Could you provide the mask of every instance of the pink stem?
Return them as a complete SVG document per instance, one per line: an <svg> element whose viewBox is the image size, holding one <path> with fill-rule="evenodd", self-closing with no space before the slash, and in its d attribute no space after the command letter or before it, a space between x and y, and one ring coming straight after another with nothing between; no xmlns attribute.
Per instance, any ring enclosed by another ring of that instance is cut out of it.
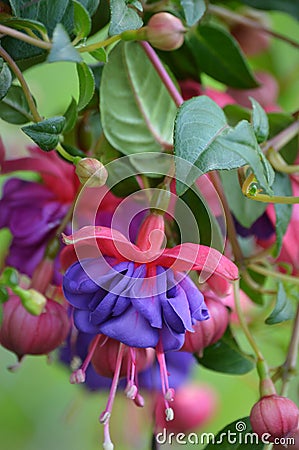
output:
<svg viewBox="0 0 299 450"><path fill-rule="evenodd" d="M81 367L81 370L85 373L89 364L91 360L95 350L99 341L102 336L100 333L99 335L97 335L92 344L84 361Z"/></svg>
<svg viewBox="0 0 299 450"><path fill-rule="evenodd" d="M148 42L142 40L141 44L148 57L153 65L164 84L174 101L177 107L181 106L184 101L181 95L178 91L175 85L167 72L158 56L155 51Z"/></svg>

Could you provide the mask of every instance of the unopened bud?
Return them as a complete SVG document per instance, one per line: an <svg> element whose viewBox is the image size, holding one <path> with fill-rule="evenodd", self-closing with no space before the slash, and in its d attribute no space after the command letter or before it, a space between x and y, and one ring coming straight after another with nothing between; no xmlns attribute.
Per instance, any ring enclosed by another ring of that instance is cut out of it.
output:
<svg viewBox="0 0 299 450"><path fill-rule="evenodd" d="M108 173L105 167L101 162L94 158L82 158L76 165L76 173L82 185L83 184L88 183L88 187L99 187L103 186L106 182L108 177Z"/></svg>
<svg viewBox="0 0 299 450"><path fill-rule="evenodd" d="M167 51L171 51L177 49L183 45L185 29L180 19L167 12L161 12L152 16L149 21L145 28L146 34L146 40L152 45L157 48L161 50Z"/></svg>
<svg viewBox="0 0 299 450"><path fill-rule="evenodd" d="M250 414L250 421L253 431L260 437L267 433L272 436L268 440L273 443L275 438L282 438L287 437L294 433L298 427L299 411L295 403L288 398L276 395L269 395L261 398L253 407Z"/></svg>

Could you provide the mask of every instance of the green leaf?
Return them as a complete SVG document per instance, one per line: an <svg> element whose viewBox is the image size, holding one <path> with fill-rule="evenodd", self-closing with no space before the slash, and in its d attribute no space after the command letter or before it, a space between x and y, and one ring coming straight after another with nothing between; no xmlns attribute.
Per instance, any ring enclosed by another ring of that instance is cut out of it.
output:
<svg viewBox="0 0 299 450"><path fill-rule="evenodd" d="M283 11L287 13L298 20L299 20L299 2L292 0L263 0L262 2L259 0L239 0L241 3L246 4L254 8L265 10L278 10Z"/></svg>
<svg viewBox="0 0 299 450"><path fill-rule="evenodd" d="M230 209L238 221L242 226L246 228L250 228L253 223L263 214L267 207L267 203L258 202L254 202L243 195L238 179L238 175L237 170L227 170L225 171L221 171L220 174L222 182L224 188L224 192L228 192L227 199Z"/></svg>
<svg viewBox="0 0 299 450"><path fill-rule="evenodd" d="M283 322L294 318L294 309L292 304L289 300L283 285L280 281L278 287L276 303L274 308L270 315L269 315L265 321L266 324L271 325Z"/></svg>
<svg viewBox="0 0 299 450"><path fill-rule="evenodd" d="M255 366L253 358L245 353L240 349L229 328L228 328L221 340L210 346L204 349L203 356L201 357L195 355L198 363L209 369L219 372L238 375L244 374L252 370Z"/></svg>
<svg viewBox="0 0 299 450"><path fill-rule="evenodd" d="M99 5L100 1L101 0L80 0L80 2L85 8L89 13L91 17L94 13L95 13Z"/></svg>
<svg viewBox="0 0 299 450"><path fill-rule="evenodd" d="M111 16L111 20L109 30L109 35L114 35L119 34L127 30L135 30L140 28L143 24L142 20L138 14L135 10L128 6L128 2L124 0L111 0L110 3Z"/></svg>
<svg viewBox="0 0 299 450"><path fill-rule="evenodd" d="M95 87L95 81L93 73L89 66L86 63L82 62L76 65L79 82L79 92L78 109L79 111L86 107L92 98L94 93Z"/></svg>
<svg viewBox="0 0 299 450"><path fill-rule="evenodd" d="M250 100L252 104L252 121L253 129L257 139L258 143L261 143L267 140L269 133L269 123L267 115L265 111L261 106L254 98L250 97Z"/></svg>
<svg viewBox="0 0 299 450"><path fill-rule="evenodd" d="M73 4L74 12L74 31L76 35L79 39L82 39L88 36L91 30L91 19L88 12L82 4L77 0L72 0Z"/></svg>
<svg viewBox="0 0 299 450"><path fill-rule="evenodd" d="M39 21L27 19L19 18L7 18L9 19L1 20L0 22L6 26L20 30L32 30L37 32L42 36L46 36L47 34L47 30L43 23L39 22Z"/></svg>
<svg viewBox="0 0 299 450"><path fill-rule="evenodd" d="M77 106L77 104L74 98L73 97L64 115L65 119L65 123L63 131L65 133L67 133L73 129L76 123L78 115Z"/></svg>
<svg viewBox="0 0 299 450"><path fill-rule="evenodd" d="M180 0L181 5L183 9L186 22L189 27L193 26L197 21L201 19L204 14L206 10L206 5L204 0Z"/></svg>
<svg viewBox="0 0 299 450"><path fill-rule="evenodd" d="M199 25L196 29L190 36L189 42L195 58L201 70L213 78L229 86L239 88L250 89L258 86L252 71L243 55L237 42L228 32L221 28L213 25Z"/></svg>
<svg viewBox="0 0 299 450"><path fill-rule="evenodd" d="M274 179L274 173L262 152L257 142L251 125L245 120L239 122L235 128L230 127L221 108L207 96L200 96L184 102L180 108L176 117L174 135L175 155L181 159L176 159L176 169L177 179L181 181L177 183L177 195L183 194L187 187L192 185L199 173L191 166L195 165L203 174L212 170L228 170L237 168L248 164L252 169L261 187L270 194L272 193L270 187ZM185 165L182 160L188 161Z"/></svg>
<svg viewBox="0 0 299 450"><path fill-rule="evenodd" d="M47 61L49 62L64 61L68 61L80 63L82 60L81 56L73 46L67 33L63 26L58 23L53 33L53 40L52 47L48 56Z"/></svg>
<svg viewBox="0 0 299 450"><path fill-rule="evenodd" d="M90 55L96 59L98 61L106 63L108 60L108 56L106 50L104 48L100 48L90 52Z"/></svg>
<svg viewBox="0 0 299 450"><path fill-rule="evenodd" d="M9 294L5 286L0 285L0 305L6 302L9 298Z"/></svg>
<svg viewBox="0 0 299 450"><path fill-rule="evenodd" d="M263 294L255 289L245 281L243 276L240 281L240 287L249 297L253 302L259 305L263 305L264 303L264 294ZM264 286L267 279L264 275L259 274L249 269L247 269L248 274L255 283L261 287L263 287Z"/></svg>
<svg viewBox="0 0 299 450"><path fill-rule="evenodd" d="M21 87L19 86L11 85L6 95L0 103L0 118L7 122L14 124L23 124L33 120L30 111L26 98Z"/></svg>
<svg viewBox="0 0 299 450"><path fill-rule="evenodd" d="M113 147L127 155L142 152L160 152L164 148L168 148L172 143L173 124L176 112L176 107L171 97L139 43L131 42L119 43L109 55L109 63L104 65L100 90L100 106L103 129L107 138Z"/></svg>
<svg viewBox="0 0 299 450"><path fill-rule="evenodd" d="M284 204L275 204L274 207L275 208L276 222L275 221L276 237L275 244L272 255L277 258L281 250L282 242L290 221L292 213L292 205ZM275 176L273 187L273 191L275 195L292 196L292 188L290 179L288 175L277 172Z"/></svg>
<svg viewBox="0 0 299 450"><path fill-rule="evenodd" d="M245 449L252 450L264 450L264 443L261 441L259 441L257 434L252 432L252 430L249 417L244 417L239 419L238 419L226 426L214 436L214 435L209 436L209 433L207 433L207 439L211 437L210 442L203 450L241 450Z"/></svg>
<svg viewBox="0 0 299 450"><path fill-rule="evenodd" d="M2 100L7 94L12 82L12 77L11 72L7 64L2 62L4 61L0 59L0 100Z"/></svg>
<svg viewBox="0 0 299 450"><path fill-rule="evenodd" d="M61 116L56 116L28 126L22 128L22 131L32 139L42 150L49 151L53 150L59 142L59 136L62 132L64 127L65 121L65 117Z"/></svg>
<svg viewBox="0 0 299 450"><path fill-rule="evenodd" d="M201 195L196 185L192 189L188 189L183 195L180 200L176 202L175 213L175 221L180 224L181 233L184 233L184 230L188 230L187 234L181 236L181 242L189 242L200 243L202 245L206 245L217 249L222 252L223 248L223 238L217 218L211 211L206 199ZM192 215L192 225L190 218L190 212ZM193 228L195 224L195 229Z"/></svg>

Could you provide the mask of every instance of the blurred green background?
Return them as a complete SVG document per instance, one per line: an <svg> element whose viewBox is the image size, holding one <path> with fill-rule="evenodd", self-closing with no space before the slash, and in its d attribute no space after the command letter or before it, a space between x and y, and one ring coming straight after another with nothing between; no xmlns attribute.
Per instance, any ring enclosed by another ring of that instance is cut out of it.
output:
<svg viewBox="0 0 299 450"><path fill-rule="evenodd" d="M102 436L102 428L97 419L105 404L106 394L89 393L81 386L69 385L69 371L53 362L48 361L45 357L27 357L19 369L14 374L6 369L16 362L14 355L0 347L0 450L96 450L101 448ZM193 376L196 381L210 383L218 393L219 399L218 412L212 421L201 431L208 432L216 432L231 421L248 415L252 405L257 399L257 378L254 372L243 376L228 376L197 367ZM69 63L55 63L30 69L25 76L37 101L41 115L48 116L64 113L72 96L77 97L78 91L75 65ZM279 103L286 111L298 110L299 98L299 52L284 42L273 40L271 47L267 53L251 60L254 69L265 69L274 74L280 84L280 94ZM112 436L118 450L137 449L149 449L150 435L149 437L150 420L142 411L133 410L121 391L114 408L112 422ZM283 362L290 335L290 324L267 326L262 324L263 317L258 317L253 327L257 339L268 358L271 367ZM0 121L0 133L11 156L21 153L30 142L16 127ZM271 13L270 16L275 29L295 39L299 37L299 24L289 16L279 13ZM295 379L291 384L291 399L298 401L297 383ZM135 417L138 412L144 423L135 423ZM250 353L247 343L241 338L243 349ZM185 448L193 448L193 445L186 445Z"/></svg>

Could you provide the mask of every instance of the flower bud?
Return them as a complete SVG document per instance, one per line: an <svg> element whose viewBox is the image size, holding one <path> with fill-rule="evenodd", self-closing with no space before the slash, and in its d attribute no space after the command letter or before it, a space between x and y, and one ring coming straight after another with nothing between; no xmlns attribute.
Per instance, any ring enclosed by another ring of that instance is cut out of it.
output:
<svg viewBox="0 0 299 450"><path fill-rule="evenodd" d="M20 360L26 354L38 355L47 354L52 351L62 343L67 336L70 327L69 320L66 309L55 301L48 299L43 311L39 316L35 316L29 313L23 306L18 296L12 295L8 301L3 306L3 321L0 330L0 342L2 346L15 353Z"/></svg>
<svg viewBox="0 0 299 450"><path fill-rule="evenodd" d="M152 45L160 50L169 51L175 50L182 46L184 41L184 37L185 29L180 19L167 12L161 12L152 16L149 21L145 28L146 34L146 40Z"/></svg>
<svg viewBox="0 0 299 450"><path fill-rule="evenodd" d="M173 411L174 418L169 422L165 416L165 401L162 393L158 396L156 404L155 411L156 422L159 429L167 428L166 429L175 433L186 432L201 426L211 419L215 412L217 407L217 399L215 391L208 386L204 385L191 384L189 385L185 385L176 390L176 394L173 401L171 403L171 408Z"/></svg>
<svg viewBox="0 0 299 450"><path fill-rule="evenodd" d="M87 186L90 187L98 187L103 186L106 182L108 177L108 173L105 167L101 162L94 158L82 158L76 165L76 173L82 185L83 184L88 183Z"/></svg>
<svg viewBox="0 0 299 450"><path fill-rule="evenodd" d="M28 290L23 290L21 294L19 296L23 305L23 306L31 315L38 316L42 313L46 305L47 301L46 297L35 289L30 289Z"/></svg>
<svg viewBox="0 0 299 450"><path fill-rule="evenodd" d="M99 343L94 352L91 361L96 372L100 375L107 377L112 378L114 374L116 365L120 342L110 338L103 344ZM154 357L154 350L150 348L139 348L133 349L126 346L125 347L120 374L121 377L126 376L128 372L128 367L135 363L137 372L141 371L153 363ZM134 352L133 358L131 351ZM92 346L93 340L90 345L90 347Z"/></svg>
<svg viewBox="0 0 299 450"><path fill-rule="evenodd" d="M223 335L229 323L229 315L228 310L221 302L210 297L205 296L205 302L211 317L205 321L197 322L193 325L194 333L186 331L185 342L181 350L193 353L201 353L203 349L219 340Z"/></svg>
<svg viewBox="0 0 299 450"><path fill-rule="evenodd" d="M271 436L268 438L269 442L273 442L275 438L280 438L287 437L295 432L298 426L299 412L298 408L295 403L288 398L276 395L263 396L253 407L250 414L250 422L253 430L260 437L267 433Z"/></svg>
<svg viewBox="0 0 299 450"><path fill-rule="evenodd" d="M299 428L297 428L297 429L294 434L293 434L288 437L289 441L288 443L283 443L276 445L273 446L273 450L287 450L285 449L294 450L299 450ZM289 440L291 439L295 439L293 441Z"/></svg>

